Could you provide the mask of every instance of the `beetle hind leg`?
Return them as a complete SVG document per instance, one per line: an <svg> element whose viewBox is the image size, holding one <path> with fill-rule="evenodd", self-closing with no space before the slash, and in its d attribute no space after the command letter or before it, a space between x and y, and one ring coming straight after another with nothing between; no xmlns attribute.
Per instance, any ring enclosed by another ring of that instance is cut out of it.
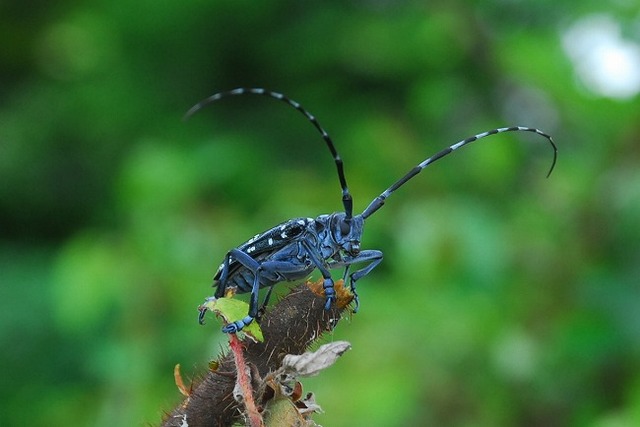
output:
<svg viewBox="0 0 640 427"><path fill-rule="evenodd" d="M222 330L225 333L229 333L233 334L241 330L252 322L254 321L254 317L249 315L242 319L228 324L223 327Z"/></svg>

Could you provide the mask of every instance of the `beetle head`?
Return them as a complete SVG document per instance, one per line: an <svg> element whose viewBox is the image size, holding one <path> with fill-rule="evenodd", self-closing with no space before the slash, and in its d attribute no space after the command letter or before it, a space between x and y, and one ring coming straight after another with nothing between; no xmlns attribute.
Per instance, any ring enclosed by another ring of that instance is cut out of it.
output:
<svg viewBox="0 0 640 427"><path fill-rule="evenodd" d="M358 215L348 218L345 213L335 213L331 221L331 232L333 240L347 253L352 256L358 255L360 251L360 242L363 230L364 220L362 216Z"/></svg>

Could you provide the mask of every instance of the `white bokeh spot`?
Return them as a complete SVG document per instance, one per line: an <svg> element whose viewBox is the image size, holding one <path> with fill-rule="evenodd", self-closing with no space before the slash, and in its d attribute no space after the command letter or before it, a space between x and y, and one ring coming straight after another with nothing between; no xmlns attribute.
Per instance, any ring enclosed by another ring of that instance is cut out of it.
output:
<svg viewBox="0 0 640 427"><path fill-rule="evenodd" d="M610 15L591 15L578 21L566 30L562 36L563 48L572 62L579 80L590 91L600 96L619 99L629 99L640 92L640 44L622 38L620 25Z"/></svg>

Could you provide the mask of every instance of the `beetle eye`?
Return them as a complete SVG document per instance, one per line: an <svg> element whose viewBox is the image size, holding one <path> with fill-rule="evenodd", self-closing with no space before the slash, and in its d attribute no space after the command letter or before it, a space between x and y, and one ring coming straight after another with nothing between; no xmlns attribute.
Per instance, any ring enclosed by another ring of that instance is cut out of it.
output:
<svg viewBox="0 0 640 427"><path fill-rule="evenodd" d="M350 228L351 230L350 224L346 221L341 221L339 225L340 227L340 231L343 236L348 235L350 232Z"/></svg>

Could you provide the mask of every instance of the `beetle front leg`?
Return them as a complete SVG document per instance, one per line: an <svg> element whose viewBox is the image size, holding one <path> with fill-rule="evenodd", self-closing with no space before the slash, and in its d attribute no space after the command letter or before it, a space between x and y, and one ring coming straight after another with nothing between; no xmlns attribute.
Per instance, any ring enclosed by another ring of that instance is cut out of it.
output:
<svg viewBox="0 0 640 427"><path fill-rule="evenodd" d="M359 300L355 285L356 281L370 273L383 259L383 253L378 250L366 250L360 252L358 255L352 258L345 260L346 268L345 275L346 275L351 265L363 262L369 262L366 266L361 269L354 272L349 275L349 282L351 291L354 296L355 304L354 313L357 313L359 306Z"/></svg>

